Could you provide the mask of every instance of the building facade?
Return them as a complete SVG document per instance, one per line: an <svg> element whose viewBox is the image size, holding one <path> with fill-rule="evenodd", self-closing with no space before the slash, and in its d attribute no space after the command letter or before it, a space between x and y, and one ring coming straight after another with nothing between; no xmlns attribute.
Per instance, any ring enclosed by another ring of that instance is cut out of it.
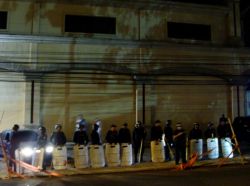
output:
<svg viewBox="0 0 250 186"><path fill-rule="evenodd" d="M123 2L119 0L102 1L84 0L63 0L59 1L35 0L0 0L0 66L1 70L0 77L0 95L2 116L1 129L10 128L15 122L23 125L31 123L45 125L51 133L55 123L62 123L67 136L69 140L75 128L76 117L81 113L90 125L97 118L102 120L104 133L112 123L120 126L126 121L132 129L136 120L142 120L149 128L156 119L163 121L170 119L173 123L182 122L186 129L190 129L193 122L200 122L204 129L210 120L217 125L219 116L224 114L231 118L247 113L246 87L248 82L249 66L248 62L250 58L249 50L242 45L239 12L239 1L229 0L224 3L215 5L188 3L177 1L147 0L143 1L139 0Z"/></svg>

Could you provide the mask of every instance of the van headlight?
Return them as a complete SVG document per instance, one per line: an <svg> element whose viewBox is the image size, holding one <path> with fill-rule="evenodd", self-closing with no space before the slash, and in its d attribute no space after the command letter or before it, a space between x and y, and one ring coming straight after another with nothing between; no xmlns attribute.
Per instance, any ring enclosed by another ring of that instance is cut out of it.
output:
<svg viewBox="0 0 250 186"><path fill-rule="evenodd" d="M47 146L45 149L46 153L52 153L54 148L53 146Z"/></svg>
<svg viewBox="0 0 250 186"><path fill-rule="evenodd" d="M30 157L33 153L33 149L30 147L25 147L21 149L21 154L25 156L26 157Z"/></svg>

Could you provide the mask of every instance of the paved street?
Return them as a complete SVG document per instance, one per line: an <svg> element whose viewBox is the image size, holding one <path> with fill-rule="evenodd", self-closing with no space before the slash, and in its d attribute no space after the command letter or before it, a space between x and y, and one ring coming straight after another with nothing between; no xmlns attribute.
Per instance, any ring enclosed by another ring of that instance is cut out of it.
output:
<svg viewBox="0 0 250 186"><path fill-rule="evenodd" d="M0 185L3 186L65 186L69 186L73 185L76 186L80 185L91 186L98 186L96 185L109 186L113 185L126 186L130 185L137 186L164 186L168 185L175 186L183 185L188 186L230 186L236 186L240 184L240 186L250 186L249 174L250 176L250 165L235 165L233 166L226 166L219 168L211 167L201 168L197 168L192 170L178 171L163 170L159 171L151 171L128 173L101 174L95 175L91 175L71 176L59 178L44 178L22 179L0 180Z"/></svg>

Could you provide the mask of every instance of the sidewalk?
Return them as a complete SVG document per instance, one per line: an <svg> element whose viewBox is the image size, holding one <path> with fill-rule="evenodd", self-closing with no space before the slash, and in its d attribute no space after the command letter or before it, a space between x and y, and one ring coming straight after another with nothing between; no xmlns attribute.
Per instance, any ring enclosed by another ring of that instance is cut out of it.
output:
<svg viewBox="0 0 250 186"><path fill-rule="evenodd" d="M61 174L65 176L80 175L101 174L119 173L128 172L148 171L159 170L177 170L177 168L175 164L175 161L171 161L159 163L155 163L151 162L149 149L148 148L145 152L144 156L145 162L137 163L130 166L107 167L99 168L90 168L92 167L81 169L76 169L71 165L70 164L66 170L52 170L55 172ZM236 155L234 158L230 159L225 159L222 164L221 162L221 158L213 160L197 160L193 166L193 168L206 167L216 167L228 165L238 165L242 164L242 160L240 156ZM245 155L244 158L244 164L250 163L250 155ZM32 176L47 176L47 174L43 173L36 173Z"/></svg>
<svg viewBox="0 0 250 186"><path fill-rule="evenodd" d="M159 163L154 163L150 161L150 154L146 153L145 158L146 162L143 162L124 167L120 166L116 167L90 168L92 167L81 169L75 169L72 164L69 164L67 169L65 170L48 170L48 172L53 172L59 175L64 176L82 175L103 174L119 173L130 172L148 171L159 170L177 170L177 168L175 164L175 161L171 161ZM206 167L216 167L228 165L238 165L242 164L241 156L237 156L231 159L225 159L225 160L222 165L221 162L221 158L213 160L199 160L194 163L193 168ZM49 174L42 172L32 172L34 173L27 174L24 176L37 177L43 177L50 176ZM245 157L244 155L244 164L246 164L250 162L250 155L246 155ZM4 170L0 170L0 172L2 171Z"/></svg>

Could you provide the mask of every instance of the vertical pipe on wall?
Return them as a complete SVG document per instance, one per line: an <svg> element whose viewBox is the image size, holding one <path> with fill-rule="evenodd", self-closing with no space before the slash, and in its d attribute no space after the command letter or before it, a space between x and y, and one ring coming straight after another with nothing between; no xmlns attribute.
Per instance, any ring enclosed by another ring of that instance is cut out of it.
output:
<svg viewBox="0 0 250 186"><path fill-rule="evenodd" d="M136 109L135 118L135 123L139 122L138 121L138 90L136 87L136 91L135 95L136 93L135 98L136 96L135 100L136 98L135 103L135 108L136 106L135 111Z"/></svg>
<svg viewBox="0 0 250 186"><path fill-rule="evenodd" d="M239 86L237 86L237 87L237 116L240 116L240 96L239 93L240 95Z"/></svg>
<svg viewBox="0 0 250 186"><path fill-rule="evenodd" d="M143 83L142 86L142 121L144 125L145 123L145 83Z"/></svg>
<svg viewBox="0 0 250 186"><path fill-rule="evenodd" d="M34 112L34 91L35 83L33 79L31 82L31 100L30 115L30 123L32 124L34 121L34 116L33 118Z"/></svg>

